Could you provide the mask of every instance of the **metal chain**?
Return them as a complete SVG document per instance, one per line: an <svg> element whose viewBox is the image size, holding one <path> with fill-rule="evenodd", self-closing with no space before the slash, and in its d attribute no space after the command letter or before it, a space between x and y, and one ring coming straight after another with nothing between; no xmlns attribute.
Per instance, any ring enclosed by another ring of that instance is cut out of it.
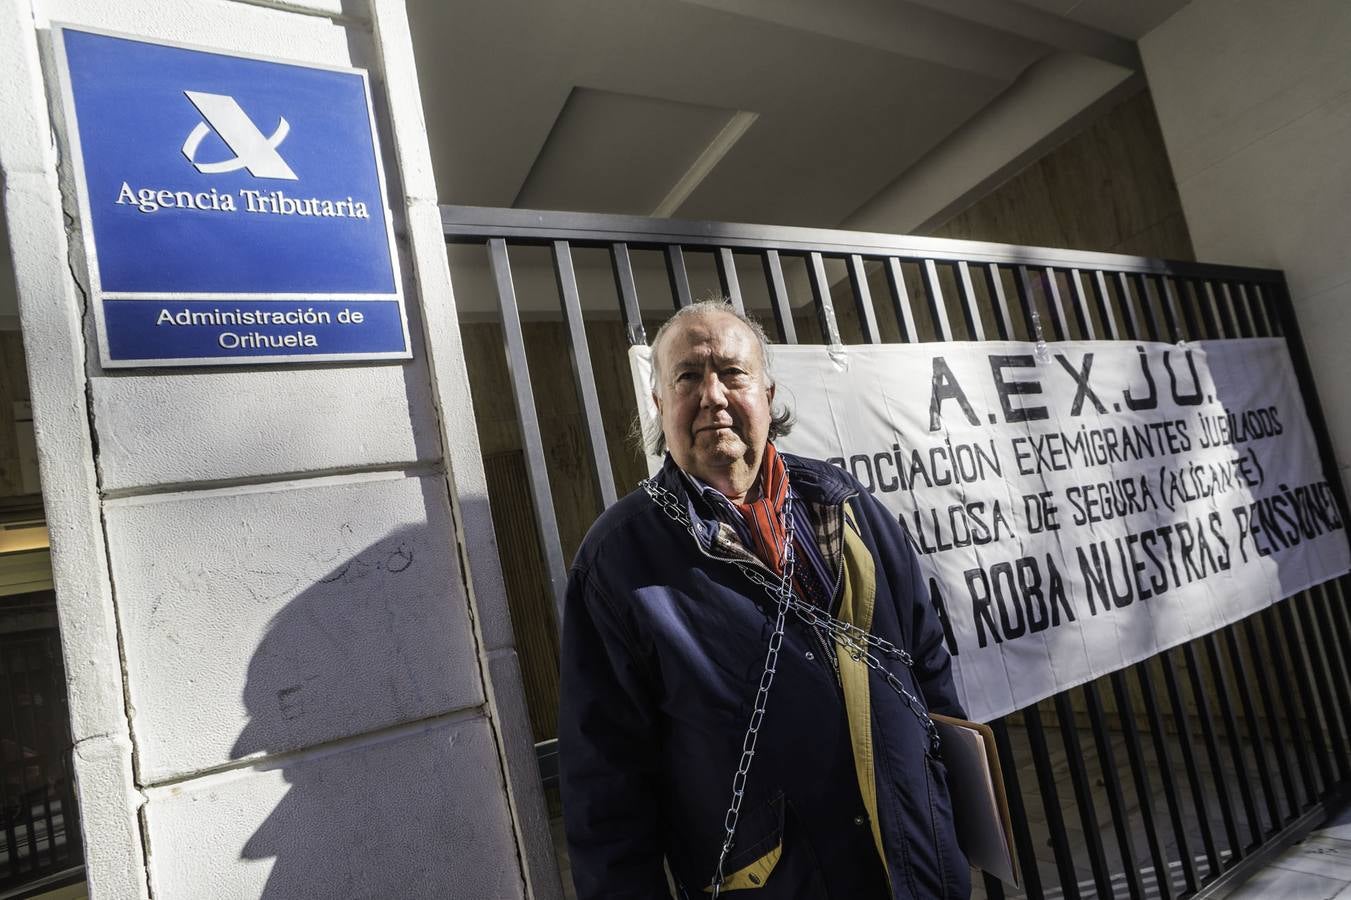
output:
<svg viewBox="0 0 1351 900"><path fill-rule="evenodd" d="M856 661L861 661L880 674L909 710L920 719L926 731L932 753L937 754L940 744L938 733L922 702L912 694L868 647L913 668L913 658L909 652L854 625L836 618L792 594L792 575L795 559L792 543L794 523L791 512L791 491L784 505L785 533L784 568L778 584L771 583L757 568L739 560L727 559L754 583L767 591L776 604L774 624L752 713L743 741L741 757L734 777L731 802L724 820L725 836L711 887L711 896L717 900L725 879L724 864L733 844L744 790L774 676L789 611L828 640L839 644ZM683 505L675 494L649 478L639 482L645 493L670 519L682 526L698 541L693 525Z"/></svg>
<svg viewBox="0 0 1351 900"><path fill-rule="evenodd" d="M725 835L711 886L711 896L718 900L725 877L725 863L733 845L746 783L764 716L770 689L774 680L788 612L792 600L791 585L795 559L792 546L793 523L790 498L785 504L785 538L783 572L776 587L760 577L757 582L770 591L776 605L774 624L768 645L765 661L752 712L743 740L741 756L733 779L731 800L724 818ZM649 478L640 483L648 495L668 516L684 526L694 536L693 525L674 494L657 485Z"/></svg>

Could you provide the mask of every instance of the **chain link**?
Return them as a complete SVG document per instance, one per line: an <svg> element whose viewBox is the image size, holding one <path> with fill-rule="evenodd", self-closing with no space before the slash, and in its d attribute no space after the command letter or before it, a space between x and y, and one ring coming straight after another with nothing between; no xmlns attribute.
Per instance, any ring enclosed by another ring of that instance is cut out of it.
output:
<svg viewBox="0 0 1351 900"><path fill-rule="evenodd" d="M795 559L792 545L793 523L790 498L785 504L786 524L783 571L778 585L772 585L761 576L756 581L768 589L776 604L774 625L768 644L764 666L747 729L743 737L742 752L733 779L731 800L724 818L724 838L711 886L711 895L716 900L720 895L725 878L725 863L733 845L746 784L764 716L770 689L774 680L788 612L792 599L791 585ZM643 488L664 512L687 529L694 536L693 525L675 495L648 479L642 482Z"/></svg>
<svg viewBox="0 0 1351 900"><path fill-rule="evenodd" d="M756 585L766 590L775 603L775 616L765 661L750 720L743 738L741 757L733 780L731 801L724 819L725 835L711 887L711 898L718 899L725 878L724 865L733 845L746 783L776 670L788 611L831 643L836 643L856 661L861 661L880 674L909 710L919 718L926 732L931 752L936 755L941 747L938 732L923 703L910 692L870 648L913 669L914 661L909 652L852 624L837 618L792 594L792 581L795 558L792 544L794 523L791 511L792 495L790 491L784 507L785 539L783 572L776 584L770 581L760 569L740 560L726 559ZM698 543L698 537L687 512L677 495L648 478L639 483L651 500L672 520L685 528Z"/></svg>

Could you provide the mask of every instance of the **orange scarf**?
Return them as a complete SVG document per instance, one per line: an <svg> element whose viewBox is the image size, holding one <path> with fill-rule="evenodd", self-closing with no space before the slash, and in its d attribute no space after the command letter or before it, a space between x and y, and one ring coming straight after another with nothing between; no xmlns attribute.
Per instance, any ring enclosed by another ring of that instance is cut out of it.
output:
<svg viewBox="0 0 1351 900"><path fill-rule="evenodd" d="M767 443L761 463L761 486L760 499L750 503L734 503L735 507L747 523L754 545L751 550L776 573L782 574L786 550L785 543L786 533L782 515L788 492L788 475L783 462L772 443Z"/></svg>

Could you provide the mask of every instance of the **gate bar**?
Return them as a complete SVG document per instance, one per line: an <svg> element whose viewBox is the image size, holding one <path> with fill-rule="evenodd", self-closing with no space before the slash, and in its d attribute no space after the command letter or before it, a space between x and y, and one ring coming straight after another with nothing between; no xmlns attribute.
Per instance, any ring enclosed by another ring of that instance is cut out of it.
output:
<svg viewBox="0 0 1351 900"><path fill-rule="evenodd" d="M1280 777L1290 818L1297 816L1300 808L1296 786L1289 762L1289 756L1272 691L1266 677L1257 677L1259 697L1266 715L1272 748ZM1244 620L1241 625L1250 652L1254 661L1262 660L1264 656L1258 638L1253 615ZM1288 819L1282 815L1279 821L1284 824Z"/></svg>
<svg viewBox="0 0 1351 900"><path fill-rule="evenodd" d="M1080 270L1076 268L1068 269L1067 276L1073 293L1074 303L1073 307L1080 329L1086 340L1097 340L1088 301L1082 281L1082 275Z"/></svg>
<svg viewBox="0 0 1351 900"><path fill-rule="evenodd" d="M1219 644L1213 631L1204 637L1208 665L1215 685L1231 758L1252 844L1246 845L1238 841L1231 844L1235 857L1246 856L1249 846L1255 847L1261 844L1264 832L1260 813L1255 803L1253 794L1248 778L1248 768L1243 750L1243 745L1230 699L1230 682L1225 673Z"/></svg>
<svg viewBox="0 0 1351 900"><path fill-rule="evenodd" d="M1191 851L1183 821L1180 803L1173 777L1173 767L1162 719L1156 700L1156 694L1147 660L1134 666L1144 701L1161 782L1164 792L1170 820L1188 891L1194 892L1200 883L1196 871L1195 859Z"/></svg>
<svg viewBox="0 0 1351 900"><path fill-rule="evenodd" d="M785 344L797 344L796 330L788 297L779 251L773 249L765 251L762 257L767 282L770 288L772 309L782 340Z"/></svg>
<svg viewBox="0 0 1351 900"><path fill-rule="evenodd" d="M931 259L924 259L923 264L925 291L928 301L932 321L941 342L951 342L953 337L935 261Z"/></svg>
<svg viewBox="0 0 1351 900"><path fill-rule="evenodd" d="M1210 766L1210 779L1215 785L1215 794L1220 806L1220 819L1224 824L1224 834L1232 860L1243 856L1243 844L1239 837L1239 827L1233 818L1233 805L1229 799L1229 790L1220 759L1220 747L1215 740L1215 716L1210 715L1210 705L1205 695L1205 685L1201 675L1201 663L1191 642L1182 645L1182 664L1188 674L1188 680L1192 686L1192 698L1196 703L1197 718L1201 720L1201 741L1205 746L1205 757ZM1217 852L1210 861L1210 876L1214 876L1224 865L1224 856ZM1197 798L1197 815L1207 816L1203 793L1197 793L1199 785L1193 785L1192 791ZM1186 726L1186 707L1181 708L1182 720L1178 725L1179 730ZM1181 684L1174 690L1181 693Z"/></svg>
<svg viewBox="0 0 1351 900"><path fill-rule="evenodd" d="M1044 340L1044 330L1041 325L1040 314L1036 307L1034 293L1030 274L1027 266L1021 265L1016 268L1015 286L1023 316L1026 330L1030 341L1037 342Z"/></svg>
<svg viewBox="0 0 1351 900"><path fill-rule="evenodd" d="M1329 652L1328 648L1335 634L1327 610L1327 591L1321 584L1313 590L1310 602L1302 612L1305 623L1305 633L1316 640L1312 642L1318 647L1326 676L1323 680L1324 689L1336 691L1335 701L1325 702L1325 707L1336 711L1335 721L1330 721L1330 726L1335 724L1340 735L1334 735L1334 745L1337 749L1336 757L1342 780L1351 777L1351 721L1347 721L1351 713L1351 674L1347 670L1345 653Z"/></svg>
<svg viewBox="0 0 1351 900"><path fill-rule="evenodd" d="M1211 281L1198 279L1192 282L1198 308L1209 335L1217 339L1232 339L1240 336L1228 328L1219 305L1218 298Z"/></svg>
<svg viewBox="0 0 1351 900"><path fill-rule="evenodd" d="M1132 297L1132 291L1127 272L1118 272L1116 278L1119 295L1120 303L1130 340L1140 340L1148 336L1141 326Z"/></svg>
<svg viewBox="0 0 1351 900"><path fill-rule="evenodd" d="M985 274L987 288L995 306L997 327L1001 340L1016 340L1016 334L1009 304L1006 295L1001 274L998 265L991 264L979 266Z"/></svg>
<svg viewBox="0 0 1351 900"><path fill-rule="evenodd" d="M1290 671L1275 619L1276 608L1268 607L1253 617L1256 630L1258 622L1268 648L1267 658L1273 661L1281 697L1285 701L1283 705L1296 753L1296 759L1305 793L1306 802L1297 807L1302 810L1307 804L1315 802L1320 794L1312 764L1302 722L1298 713L1290 703L1296 695L1290 684Z"/></svg>
<svg viewBox="0 0 1351 900"><path fill-rule="evenodd" d="M1235 301L1235 309L1238 309L1239 318L1243 323L1243 331L1239 333L1246 338L1254 338L1258 333L1258 320L1252 312L1252 301L1248 295L1247 285L1239 284L1239 299Z"/></svg>
<svg viewBox="0 0 1351 900"><path fill-rule="evenodd" d="M1259 723L1250 687L1251 683L1241 654L1237 633L1240 622L1223 630L1225 645L1231 666L1235 674L1251 747L1257 766L1271 827L1269 834L1281 831L1283 820L1263 740L1258 728Z"/></svg>
<svg viewBox="0 0 1351 900"><path fill-rule="evenodd" d="M1127 810L1120 780L1116 777L1118 770L1110 732L1107 725L1101 700L1098 693L1096 681L1090 681L1083 685L1086 704L1103 778L1103 785L1106 792L1120 858L1131 900L1143 900L1144 892L1135 858L1135 852Z"/></svg>
<svg viewBox="0 0 1351 900"><path fill-rule="evenodd" d="M1165 316L1170 323L1173 335L1172 340L1176 342L1184 338L1183 327L1191 325L1182 317L1174 280L1166 276L1161 276L1156 279L1156 287L1160 294L1162 306ZM1188 337L1193 333L1188 326L1185 335Z"/></svg>
<svg viewBox="0 0 1351 900"><path fill-rule="evenodd" d="M957 265L958 285L961 296L963 317L967 327L969 340L984 341L985 336L978 299L975 292L970 273L970 267L968 261L959 261Z"/></svg>
<svg viewBox="0 0 1351 900"><path fill-rule="evenodd" d="M1047 303L1052 316L1056 334L1063 340L1069 339L1071 334L1055 269L1046 267L1041 270L1040 276L1044 280Z"/></svg>
<svg viewBox="0 0 1351 900"><path fill-rule="evenodd" d="M1228 847L1231 853L1231 861L1242 857L1243 851L1229 794L1227 780L1223 775L1221 757L1216 739L1215 722L1206 693L1198 656L1192 642L1182 645L1184 667L1187 671L1192 694L1201 723L1201 733L1211 774L1211 783L1215 790ZM1211 873L1213 877L1224 861L1217 854L1216 864ZM1217 682L1216 691L1223 690Z"/></svg>
<svg viewBox="0 0 1351 900"><path fill-rule="evenodd" d="M688 276L683 250L679 244L671 244L666 247L665 257L669 283L671 288L674 305L678 309L684 308L691 305L693 301L689 285Z"/></svg>
<svg viewBox="0 0 1351 900"><path fill-rule="evenodd" d="M1074 713L1069 691L1062 691L1054 695L1054 705L1071 781L1071 786L1087 849L1094 884L1099 897L1112 895L1111 879L1107 867L1101 832L1098 826L1096 809L1090 788L1084 756L1078 736Z"/></svg>
<svg viewBox="0 0 1351 900"><path fill-rule="evenodd" d="M1092 292L1109 339L1114 340L1122 339L1115 312L1113 308L1111 295L1104 271L1098 270L1093 272Z"/></svg>
<svg viewBox="0 0 1351 900"><path fill-rule="evenodd" d="M734 254L729 248L719 248L715 257L721 291L728 299L736 311L744 315L746 311L740 287L739 277L736 270Z"/></svg>
<svg viewBox="0 0 1351 900"><path fill-rule="evenodd" d="M1262 330L1263 335L1280 335L1279 323L1274 322L1269 316L1263 296L1264 289L1259 283L1245 282L1243 291L1249 307L1250 315Z"/></svg>
<svg viewBox="0 0 1351 900"><path fill-rule="evenodd" d="M1202 313L1199 302L1199 298L1195 290L1194 283L1186 280L1170 279L1170 283L1176 292L1179 299L1179 303L1190 341L1208 336L1202 322Z"/></svg>
<svg viewBox="0 0 1351 900"><path fill-rule="evenodd" d="M1063 895L1070 900L1080 900L1077 875L1072 861L1064 819L1063 811L1060 804L1043 725L1038 707L1035 703L1024 709L1024 718L1042 800L1053 847Z"/></svg>
<svg viewBox="0 0 1351 900"><path fill-rule="evenodd" d="M1285 296L1285 302L1289 302L1288 296L1283 289L1275 292L1277 296L1272 296L1273 292L1265 286L1255 284L1255 289L1258 293L1265 316L1271 325L1271 334L1278 336L1284 336L1284 327L1283 316L1280 310L1272 307L1282 305L1281 297Z"/></svg>
<svg viewBox="0 0 1351 900"><path fill-rule="evenodd" d="M1153 865L1160 897L1164 900L1172 900L1173 889L1168 861L1163 851L1153 809L1151 785L1137 728L1134 708L1125 676L1126 669L1121 669L1109 675L1117 712L1126 746L1129 766L1151 861Z"/></svg>
<svg viewBox="0 0 1351 900"><path fill-rule="evenodd" d="M1002 717L990 723L995 739L1005 783L1005 790L1013 823L1014 839L1025 895L1029 897L1041 897L1043 892L1037 859L1027 819L1027 812L1019 782L1018 771L1006 723L1007 717Z"/></svg>
<svg viewBox="0 0 1351 900"><path fill-rule="evenodd" d="M630 345L646 344L647 342L633 274L628 244L621 242L617 242L609 246L613 274Z"/></svg>
<svg viewBox="0 0 1351 900"><path fill-rule="evenodd" d="M897 322L900 330L902 343L919 343L919 336L913 312L912 305L900 260L895 257L889 257L886 262L887 281Z"/></svg>
<svg viewBox="0 0 1351 900"><path fill-rule="evenodd" d="M1142 297L1152 312L1157 304L1158 314L1162 317L1164 332L1168 343L1177 343L1181 338L1180 324L1174 309L1170 307L1161 279L1151 275L1140 275Z"/></svg>
<svg viewBox="0 0 1351 900"><path fill-rule="evenodd" d="M837 345L841 343L830 287L825 271L823 255L819 252L813 250L808 256L808 268L809 280L822 335L827 345Z"/></svg>
<svg viewBox="0 0 1351 900"><path fill-rule="evenodd" d="M1187 313L1189 326L1193 328L1193 333L1206 337L1220 334L1216 327L1215 321L1206 308L1205 291L1205 282L1190 279L1182 282L1182 288L1186 298L1186 303L1183 307Z"/></svg>
<svg viewBox="0 0 1351 900"><path fill-rule="evenodd" d="M1208 866L1207 876L1214 877L1220 870L1220 859L1209 817L1205 794L1196 760L1187 712L1182 700L1181 693L1170 650L1157 654L1162 672L1165 688L1172 712L1185 772Z"/></svg>
<svg viewBox="0 0 1351 900"><path fill-rule="evenodd" d="M570 246L567 241L555 241L552 245L555 275L568 331L570 356L575 384L583 411L600 409ZM618 499L603 425L598 416L583 414L591 452L591 461L602 507L607 508Z"/></svg>
<svg viewBox="0 0 1351 900"><path fill-rule="evenodd" d="M1220 306L1224 313L1228 326L1233 334L1240 337L1245 336L1245 332L1241 326L1239 320L1228 282L1220 281L1219 286L1219 294Z"/></svg>
<svg viewBox="0 0 1351 900"><path fill-rule="evenodd" d="M853 253L848 260L849 279L865 341L872 344L881 344L881 338L862 257Z"/></svg>
<svg viewBox="0 0 1351 900"><path fill-rule="evenodd" d="M1277 642L1282 644L1281 652L1298 687L1304 714L1301 725L1305 740L1312 749L1313 759L1318 764L1314 774L1321 777L1322 788L1311 795L1311 799L1325 794L1335 782L1331 763L1318 714L1320 708L1311 683L1317 678L1308 665L1313 648L1313 642L1304 640L1297 627L1293 606L1297 603L1302 606L1310 599L1307 590L1277 605L1271 627ZM1288 647L1304 647L1306 652L1298 659L1288 651ZM1330 709L1326 717L1331 727L1332 719ZM1320 681L1320 686L1326 689L1326 683Z"/></svg>
<svg viewBox="0 0 1351 900"><path fill-rule="evenodd" d="M536 522L537 535L549 569L548 575L554 599L555 628L561 626L566 585L566 570L549 480L547 462L530 380L528 359L517 304L505 239L494 238L489 240L490 260L502 313L503 335L512 388L516 403L518 421L526 451L528 472Z"/></svg>
<svg viewBox="0 0 1351 900"><path fill-rule="evenodd" d="M1134 288L1134 294L1146 326L1146 334L1151 341L1162 341L1162 334L1152 305L1147 283L1143 274L1139 273L1132 273L1126 276Z"/></svg>

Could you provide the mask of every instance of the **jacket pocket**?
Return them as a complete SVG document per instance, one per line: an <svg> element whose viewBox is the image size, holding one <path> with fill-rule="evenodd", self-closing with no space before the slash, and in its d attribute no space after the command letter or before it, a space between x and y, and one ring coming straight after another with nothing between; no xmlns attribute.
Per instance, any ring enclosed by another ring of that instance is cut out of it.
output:
<svg viewBox="0 0 1351 900"><path fill-rule="evenodd" d="M724 876L722 891L757 889L765 886L780 861L783 851L784 809L784 796L780 791L768 803L742 814L739 818L734 852L730 853L723 866ZM710 886L704 888L705 893L712 893Z"/></svg>

